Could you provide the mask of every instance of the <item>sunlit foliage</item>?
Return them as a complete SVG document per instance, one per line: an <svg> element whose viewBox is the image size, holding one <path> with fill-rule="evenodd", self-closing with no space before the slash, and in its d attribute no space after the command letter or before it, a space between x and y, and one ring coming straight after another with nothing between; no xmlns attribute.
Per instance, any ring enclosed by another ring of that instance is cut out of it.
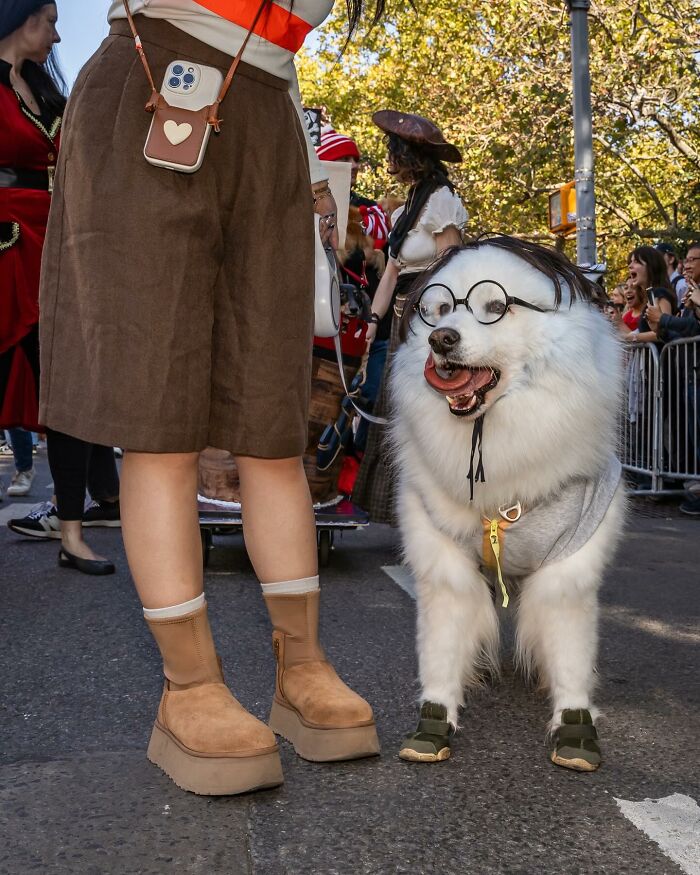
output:
<svg viewBox="0 0 700 875"><path fill-rule="evenodd" d="M339 58L345 39L344 4L337 2L334 16L320 32L318 47L300 57L300 81L306 105L324 105L334 127L356 138L369 163L359 186L368 194L399 193L383 169L384 147L381 133L370 123L373 110L392 107L431 117L461 149L465 160L452 174L470 210L470 231L492 229L547 236L547 192L574 177L569 18L564 0L480 0L469 4L432 0L416 0L416 8L390 2L389 14L378 28L358 33ZM700 232L700 6L696 0L593 0L590 13L591 53L599 240L614 272L622 268L625 253L641 239L651 243L663 236L679 244Z"/></svg>

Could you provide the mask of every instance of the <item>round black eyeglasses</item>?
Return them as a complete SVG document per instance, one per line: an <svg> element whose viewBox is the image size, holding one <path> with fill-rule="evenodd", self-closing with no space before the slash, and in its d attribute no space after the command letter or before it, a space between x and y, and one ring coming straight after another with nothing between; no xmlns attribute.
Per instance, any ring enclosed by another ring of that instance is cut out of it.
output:
<svg viewBox="0 0 700 875"><path fill-rule="evenodd" d="M505 288L497 281L489 280L482 280L473 285L464 299L456 299L451 289L442 283L429 284L423 291L415 308L423 322L431 327L435 327L442 318L453 313L459 304L464 305L481 324L493 324L501 320L513 304L541 312L552 312L552 309L545 309L513 296L508 295Z"/></svg>

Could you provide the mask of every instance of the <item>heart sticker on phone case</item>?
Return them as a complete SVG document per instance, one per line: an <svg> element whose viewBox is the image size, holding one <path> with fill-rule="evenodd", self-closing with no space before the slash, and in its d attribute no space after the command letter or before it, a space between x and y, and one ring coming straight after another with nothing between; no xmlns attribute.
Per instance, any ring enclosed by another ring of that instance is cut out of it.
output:
<svg viewBox="0 0 700 875"><path fill-rule="evenodd" d="M181 144L189 138L193 129L191 124L185 122L179 124L170 118L163 125L163 132L170 143L174 146Z"/></svg>

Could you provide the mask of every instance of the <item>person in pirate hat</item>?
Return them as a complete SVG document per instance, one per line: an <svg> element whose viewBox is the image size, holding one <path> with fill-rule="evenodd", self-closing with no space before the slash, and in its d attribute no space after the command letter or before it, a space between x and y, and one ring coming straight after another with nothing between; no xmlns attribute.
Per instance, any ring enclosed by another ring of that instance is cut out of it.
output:
<svg viewBox="0 0 700 875"><path fill-rule="evenodd" d="M458 147L446 141L440 129L432 121L419 115L391 110L382 110L374 113L372 120L386 134L388 172L399 182L410 186L405 204L395 210L391 217L387 267L373 301L373 314L367 337L369 343L389 337L389 353L374 414L385 417L388 412L388 386L392 355L398 345L398 328L403 307L409 288L421 273L445 248L462 243L460 231L468 219L468 214L448 175L446 163L461 163L462 157ZM383 427L373 426L369 430L366 449L353 493L353 501L367 511L374 522L393 523L393 484L389 466L385 462L384 431Z"/></svg>

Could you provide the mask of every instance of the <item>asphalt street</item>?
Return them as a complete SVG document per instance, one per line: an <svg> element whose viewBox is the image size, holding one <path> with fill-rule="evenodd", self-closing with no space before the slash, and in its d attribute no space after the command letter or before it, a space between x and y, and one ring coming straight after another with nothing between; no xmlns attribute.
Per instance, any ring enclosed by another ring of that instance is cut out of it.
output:
<svg viewBox="0 0 700 875"><path fill-rule="evenodd" d="M118 529L91 530L88 540L119 565L117 575L96 579L57 567L58 544L20 538L3 526L6 518L51 495L46 458L37 456L38 474L31 497L0 502L0 580L2 637L0 783L0 874L34 873L204 873L208 875L386 875L390 873L554 875L579 873L694 874L692 852L682 866L623 813L621 804L680 797L700 803L698 685L700 521L680 517L671 504L631 513L624 543L608 573L602 595L599 704L606 716L598 723L606 758L600 772L583 776L551 765L544 734L550 708L542 694L527 688L512 667L511 613L504 611L503 678L470 697L450 760L437 765L407 764L396 757L400 740L415 725L417 696L413 598L383 568L398 566L396 532L382 525L344 535L322 576L322 636L328 653L341 674L374 705L382 745L381 758L348 763L312 764L297 758L287 742L281 742L285 784L277 789L231 798L207 798L181 792L144 755L161 688L160 665L129 576ZM217 536L205 582L212 623L230 686L245 706L262 719L267 717L274 681L269 625L260 592L239 536ZM10 459L0 459L0 479L9 480Z"/></svg>

